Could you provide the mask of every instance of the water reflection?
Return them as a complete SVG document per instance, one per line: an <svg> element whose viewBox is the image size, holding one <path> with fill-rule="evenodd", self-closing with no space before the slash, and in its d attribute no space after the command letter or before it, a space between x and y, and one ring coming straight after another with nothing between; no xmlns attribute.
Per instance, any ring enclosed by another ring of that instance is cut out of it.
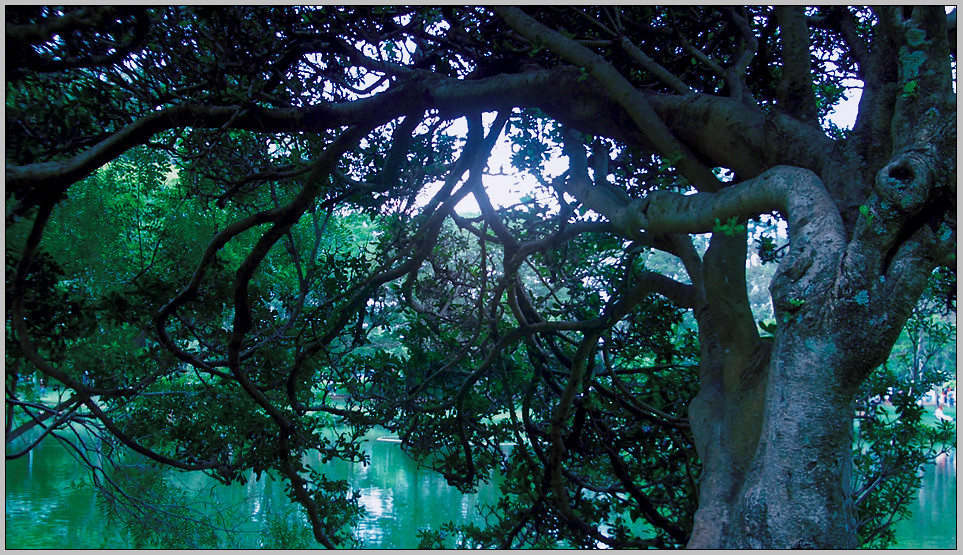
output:
<svg viewBox="0 0 963 555"><path fill-rule="evenodd" d="M956 452L952 451L939 457L934 464L924 468L923 486L917 498L909 503L913 517L896 523L895 535L897 542L894 547L905 549L955 549L956 543L957 509L956 505L957 491Z"/></svg>
<svg viewBox="0 0 963 555"><path fill-rule="evenodd" d="M439 529L442 523L449 520L464 523L475 521L477 517L476 507L483 503L494 503L497 498L497 487L493 484L481 484L477 493L465 495L450 485L437 473L421 467L403 452L398 444L390 441L377 441L378 434L374 434L366 447L371 463L367 465L334 461L324 468L328 478L348 480L350 490L358 490L365 514L354 530L363 539L365 548L415 548L418 544L417 530L426 528Z"/></svg>
<svg viewBox="0 0 963 555"><path fill-rule="evenodd" d="M397 443L375 441L384 432L369 434L365 449L371 463L367 465L334 460L322 466L325 474L331 480L347 480L350 491L357 491L365 513L354 530L364 548L417 548L418 530L426 528L439 529L442 523L450 520L459 523L475 521L478 503L495 503L498 489L494 484L480 484L478 493L463 495L436 473L420 467L402 451ZM6 463L6 545L7 549L30 548L65 548L78 549L125 548L122 537L104 521L98 498L90 487L73 487L88 476L87 470L59 443L45 440L32 454ZM164 474L165 483L172 489L183 491L196 500L190 507L203 515L217 516L218 525L230 529L225 547L263 548L271 517L293 517L293 506L280 483L266 475L255 481L253 473L245 485L225 486L201 474L169 471ZM306 461L319 466L317 459Z"/></svg>
<svg viewBox="0 0 963 555"><path fill-rule="evenodd" d="M78 463L58 444L45 441L32 454L5 463L5 503L6 549L29 548L74 548L81 545L87 545L91 548L102 548L102 542L91 542L86 534L86 530L96 526L100 517L96 498L90 490L84 491L71 487L71 481L86 476Z"/></svg>
<svg viewBox="0 0 963 555"><path fill-rule="evenodd" d="M439 529L443 522L452 520L459 524L478 520L477 507L497 501L497 487L493 484L480 484L478 493L463 495L436 473L420 467L394 443L376 440L380 433L369 435L365 450L371 463L367 465L334 461L323 466L328 479L346 479L352 491L358 491L366 512L354 530L365 548L417 548L419 528ZM131 547L104 521L97 497L89 487L72 487L70 483L86 477L86 470L59 443L44 441L33 454L6 463L6 549L41 548L98 549ZM223 547L252 548L264 547L270 520L279 516L292 520L296 516L281 484L266 475L256 482L253 478L244 485L224 486L198 473L167 472L166 481L172 487L189 492L197 498L196 510L232 527ZM953 548L956 544L956 453L944 457L926 469L920 496L911 503L912 518L897 524L896 535L899 548Z"/></svg>

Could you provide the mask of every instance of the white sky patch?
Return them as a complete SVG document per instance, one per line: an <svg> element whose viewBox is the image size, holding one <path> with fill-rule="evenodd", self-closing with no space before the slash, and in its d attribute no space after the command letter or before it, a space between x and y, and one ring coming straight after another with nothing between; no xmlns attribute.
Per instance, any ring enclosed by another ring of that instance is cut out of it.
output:
<svg viewBox="0 0 963 555"><path fill-rule="evenodd" d="M536 180L524 172L515 170L511 163L511 143L503 132L491 154L483 182L493 205L497 208L504 208L520 203L523 198L532 197L544 204L557 205L553 197L538 189ZM851 130L855 123L862 91L862 82L850 79L843 82L847 89L842 98L828 115L827 119L842 129ZM354 46L366 55L374 59L405 64L409 62L416 46L411 40L389 44L383 42L376 45L359 41ZM362 75L354 75L361 80L359 87L369 95L388 89L390 80L386 80L374 90L366 90L384 76L377 72L369 71ZM566 171L568 164L565 156L553 156L544 164L550 176L556 176ZM457 212L464 215L480 213L480 209L472 195L467 195L456 207ZM453 122L445 132L451 135L463 137L467 135L466 119L462 118ZM442 187L441 183L427 185L419 195L418 204L424 204ZM495 120L494 112L483 114L483 121L487 128ZM406 17L397 18L400 25L408 22ZM955 8L948 6L945 10L949 13ZM438 30L442 32L447 25L441 25Z"/></svg>
<svg viewBox="0 0 963 555"><path fill-rule="evenodd" d="M851 82L843 82L848 87L843 98L835 105L833 109L828 115L829 120L842 129L851 130L854 126L858 111L858 107L862 92L862 82L855 80L848 80Z"/></svg>
<svg viewBox="0 0 963 555"><path fill-rule="evenodd" d="M533 197L544 203L555 205L555 200L538 189L535 179L520 171L515 170L511 164L511 144L504 132L493 149L488 162L488 170L482 179L493 205L498 209L519 204L524 197ZM862 83L855 80L845 83L848 87L845 94L828 115L828 119L842 129L852 129L855 123L862 91ZM568 166L567 157L555 155L545 163L550 175L556 176L566 171ZM478 214L480 210L473 196L469 195L456 206L456 211L461 215ZM467 126L463 118L452 124L448 130L450 134L463 136L467 135ZM426 201L440 188L441 183L426 188L422 194ZM482 119L487 128L494 119L495 113L485 113ZM785 235L785 222L779 222L779 235Z"/></svg>
<svg viewBox="0 0 963 555"><path fill-rule="evenodd" d="M542 204L551 204L555 200L538 189L536 180L524 172L516 170L511 163L512 153L511 142L503 130L492 151L488 161L487 168L482 180L491 201L495 208L506 208L520 203L523 198L530 197L538 199ZM460 215L476 215L480 213L480 208L472 195L468 195L454 208ZM452 136L463 137L467 136L467 124L465 118L460 118L447 127L445 133ZM443 183L439 182L425 186L418 196L418 204L423 205L441 189ZM551 158L546 163L546 167L553 176L563 173L567 168L567 158ZM482 120L487 133L497 114L493 112L483 114Z"/></svg>

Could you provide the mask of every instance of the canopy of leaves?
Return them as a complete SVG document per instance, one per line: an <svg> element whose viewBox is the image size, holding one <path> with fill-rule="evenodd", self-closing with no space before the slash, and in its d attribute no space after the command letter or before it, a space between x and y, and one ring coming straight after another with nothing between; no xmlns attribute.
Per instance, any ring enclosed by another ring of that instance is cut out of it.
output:
<svg viewBox="0 0 963 555"><path fill-rule="evenodd" d="M530 38L504 11L478 7L80 7L6 7L7 51L7 441L35 425L64 440L70 426L94 422L112 441L163 465L207 473L226 483L240 482L250 470L285 478L291 500L303 506L317 542L330 546L347 543L359 508L347 486L302 463L308 452L348 460L363 460L359 439L375 425L400 436L404 449L466 492L503 471L502 497L485 526L424 535L424 546L524 547L681 547L688 541L698 500L700 467L686 410L699 388L700 336L691 312L702 302L702 244L683 234L627 233L565 182L581 176L625 207L657 190L689 193L734 183L778 164L815 165L832 153L877 161L891 149L832 128L825 119L853 79L868 79L866 44L876 40L877 12L838 6L791 12L769 7L533 7L521 15L553 25L559 39ZM926 456L914 442L898 465L872 458L893 433L910 434L929 448L949 438L922 429L911 402L902 402L899 428L860 426L871 448L858 462L868 484L909 476ZM505 208L495 208L486 185L490 153L502 135L510 140L512 171L536 184L532 194ZM595 58L602 59L676 131L671 140L641 127L618 97L599 88L606 78ZM861 170L847 190L826 185L852 232L878 168ZM882 514L887 488L866 484L865 542L878 542ZM699 135L727 113L734 114L718 133L746 131L743 145ZM746 240L745 219L717 222L716 234ZM758 241L764 262L781 257L772 228ZM35 383L48 383L63 392L50 407L33 396ZM718 112L685 112L686 99L724 107ZM472 196L481 213L459 215L454 206ZM876 66L873 87L899 78ZM572 168L560 174L549 161L566 155ZM590 63L579 65L558 44L573 48ZM934 222L954 210L928 212ZM955 287L941 297L955 306Z"/></svg>

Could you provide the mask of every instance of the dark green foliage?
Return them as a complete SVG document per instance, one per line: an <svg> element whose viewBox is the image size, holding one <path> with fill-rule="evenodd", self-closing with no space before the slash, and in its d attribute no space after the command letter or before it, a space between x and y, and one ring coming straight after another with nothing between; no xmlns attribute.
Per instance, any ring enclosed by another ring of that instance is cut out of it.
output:
<svg viewBox="0 0 963 555"><path fill-rule="evenodd" d="M914 383L896 377L894 372L881 372L869 381L865 389L870 396L858 403L857 435L854 447L854 492L861 545L868 548L884 548L892 546L895 541L892 522L910 517L909 503L916 495L922 483L923 466L932 463L937 456L952 448L956 440L956 423L938 422L932 419L931 413L918 404L916 396L906 392L917 388L939 387L944 380L932 378ZM884 396L890 396L891 403L883 402Z"/></svg>
<svg viewBox="0 0 963 555"><path fill-rule="evenodd" d="M351 528L364 510L346 482L327 479L322 465L332 460L363 461L362 437L376 426L399 436L403 450L467 493L498 475L502 497L483 511L484 525L446 523L422 533L422 548L684 547L692 534L702 471L687 410L699 390L700 339L719 336L720 329L697 329L695 317L722 310L706 301L706 276L727 275L702 266L706 237L621 230L566 185L581 154L594 192L616 187L620 206L659 192L694 193L680 166L699 164L724 187L743 180L724 161L729 138L696 148L711 116L652 115L679 144L661 151L621 106L518 89L517 83L571 70L579 94L603 90L589 67L573 67L541 37L528 41L488 7L311 6L7 7L7 95L6 362L8 415L35 409L37 381L73 390L62 408L48 407L55 431L82 422L113 438L108 458L133 450L161 465L206 473L229 485L268 475L283 481L296 512L269 515L264 548L354 545ZM545 6L525 10L600 57L643 98L679 103L707 99L730 108L731 136L760 132L772 144L797 123L843 142L848 135L825 120L852 80L868 72L841 35L873 40L878 20L867 9L818 7L805 12L809 73L801 91L786 85L788 38L771 7ZM919 394L951 375L944 346L955 338L955 272L941 267L887 365L869 377L859 395L854 487L862 543L882 547L892 541L890 522L920 485L915 471L955 437L951 426L931 427L915 402ZM216 527L194 520L183 499L152 470L119 472L121 485L157 506L130 504L102 481L108 518L122 526L135 548L225 547ZM495 209L480 176L501 130L491 120L504 123L512 154L507 173L534 180L534 190L511 206ZM726 215L711 230L720 243L752 231L762 263L783 262L787 247L773 225ZM789 317L773 325L767 301L771 266L749 269L750 299L766 345L776 342ZM827 181L853 219L868 219L867 188L841 194ZM735 161L760 173L766 164L795 164L790 147L757 164L758 150ZM657 65L642 63L620 40L658 57ZM455 211L461 198L474 198L482 213ZM893 409L869 400L893 387ZM482 100L459 88L466 84L495 92ZM609 131L609 135L584 132L569 121ZM553 162L562 156L573 166L560 175ZM158 507L188 524L171 525ZM686 247L696 265L682 266ZM798 310L808 299L788 300Z"/></svg>
<svg viewBox="0 0 963 555"><path fill-rule="evenodd" d="M955 377L955 357L944 356L955 350L956 327L942 311L941 272L936 272L928 289L906 327L889 360L863 384L857 401L856 440L854 444L854 489L861 542L865 547L882 548L891 546L895 541L890 523L910 516L907 503L916 495L922 482L922 467L954 447L956 440L956 424L934 419L926 408L918 402L922 395L932 390L939 391L946 382Z"/></svg>
<svg viewBox="0 0 963 555"><path fill-rule="evenodd" d="M25 291L23 302L29 330L46 356L56 360L63 359L70 339L88 334L95 322L84 299L68 290L62 282L66 276L64 270L49 253L41 252L34 259L30 267L25 274ZM12 304L11 294L15 292L13 283L20 269L12 249L7 251L5 272L7 277L6 294L6 305L8 309ZM16 342L11 341L8 334L7 345L15 351L7 359L8 364L18 359Z"/></svg>

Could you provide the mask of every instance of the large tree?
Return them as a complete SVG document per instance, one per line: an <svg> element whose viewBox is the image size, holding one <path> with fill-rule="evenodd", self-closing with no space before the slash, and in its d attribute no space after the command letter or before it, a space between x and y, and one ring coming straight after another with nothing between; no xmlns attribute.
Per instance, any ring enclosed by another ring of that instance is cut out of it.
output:
<svg viewBox="0 0 963 555"><path fill-rule="evenodd" d="M202 470L230 483L252 468L285 477L292 498L305 508L318 541L331 547L343 539L348 491L302 463L304 453L358 458L357 435L324 432L332 421L359 432L381 424L465 490L503 464L507 476L491 543L540 545L561 537L576 545L647 545L621 524L624 511L650 525L653 545L701 547L856 547L858 532L851 481L854 403L861 384L885 359L937 267L954 267L956 175L955 17L940 7L742 7L143 8L7 6L7 414L22 410L51 433L70 424L93 422L129 449L177 469ZM746 293L747 223L770 214L786 222L789 238L769 288L776 321L771 336L758 328ZM501 210L492 204L483 177L502 130L513 140L514 168L540 183L540 194ZM33 371L70 392L57 407L44 407L18 396L17 378ZM843 131L826 120L829 110L854 83L862 89L854 127ZM658 250L674 256L685 271L665 274L653 256ZM471 195L482 209L477 218L458 216L453 207ZM351 393L346 403L329 399L328 385ZM554 154L568 163L561 173L544 164ZM96 263L82 254L96 243L102 254ZM508 460L497 444L518 443ZM698 332L686 337L686 311Z"/></svg>

